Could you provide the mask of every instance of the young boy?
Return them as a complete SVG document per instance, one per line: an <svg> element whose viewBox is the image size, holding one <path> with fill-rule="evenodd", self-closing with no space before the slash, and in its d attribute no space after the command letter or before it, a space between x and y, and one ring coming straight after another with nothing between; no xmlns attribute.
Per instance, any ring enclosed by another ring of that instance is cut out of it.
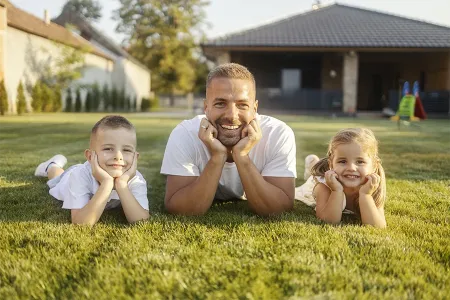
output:
<svg viewBox="0 0 450 300"><path fill-rule="evenodd" d="M85 156L87 160L84 164L77 164L64 171L63 167L68 161L63 155L57 155L42 163L36 168L35 176L49 177L47 183L50 188L49 194L63 202L62 208L70 209L72 223L94 225L100 218L104 210L122 205L127 220L131 223L149 218L147 192L147 184L141 173L137 171L137 162L139 154L136 150L137 139L134 126L125 118L121 116L106 116L96 123L91 132L89 149L85 150Z"/></svg>

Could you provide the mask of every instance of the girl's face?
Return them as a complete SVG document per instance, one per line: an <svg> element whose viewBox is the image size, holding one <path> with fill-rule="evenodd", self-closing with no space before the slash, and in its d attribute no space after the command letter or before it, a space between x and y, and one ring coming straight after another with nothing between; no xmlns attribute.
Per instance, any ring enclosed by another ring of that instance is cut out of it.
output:
<svg viewBox="0 0 450 300"><path fill-rule="evenodd" d="M337 173L338 179L344 187L356 188L366 183L366 176L375 172L375 168L374 163L370 156L365 152L363 150L359 144L355 143L350 143L348 144L344 144L338 145L335 149L333 159L331 163L331 169Z"/></svg>

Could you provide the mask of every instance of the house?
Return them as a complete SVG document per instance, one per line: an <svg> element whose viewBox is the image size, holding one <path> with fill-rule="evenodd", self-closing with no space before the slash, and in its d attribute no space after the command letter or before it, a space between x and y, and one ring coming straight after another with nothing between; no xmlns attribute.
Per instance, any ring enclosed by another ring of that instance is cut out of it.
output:
<svg viewBox="0 0 450 300"><path fill-rule="evenodd" d="M202 45L204 54L218 63L235 62L247 66L254 74L257 84L257 97L260 102L260 107L282 109L323 110L337 110L346 113L353 113L357 111L380 111L385 107L397 108L401 87L405 81L419 81L422 92L422 101L427 112L449 113L450 69L450 28L393 15L340 4L334 4L300 14L255 28L208 41Z"/></svg>
<svg viewBox="0 0 450 300"><path fill-rule="evenodd" d="M126 52L123 48L97 29L88 21L83 17L73 12L65 5L60 15L52 20L55 23L65 27L68 25L74 25L79 35L109 56L113 58L114 62L112 73L112 82L115 87L119 88L124 88L127 94L138 98L138 107L140 107L140 102L142 98L150 98L151 85L150 70L136 59Z"/></svg>

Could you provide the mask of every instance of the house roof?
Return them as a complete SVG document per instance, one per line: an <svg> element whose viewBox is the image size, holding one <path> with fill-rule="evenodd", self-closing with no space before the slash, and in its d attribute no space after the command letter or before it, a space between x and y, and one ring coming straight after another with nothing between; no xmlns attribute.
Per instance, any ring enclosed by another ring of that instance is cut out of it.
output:
<svg viewBox="0 0 450 300"><path fill-rule="evenodd" d="M0 0L0 4L6 7L7 11L7 22L8 26L35 35L76 48L85 49L98 56L111 60L113 59L81 37L75 35L67 29L54 23L46 24L45 21L16 7L7 0Z"/></svg>
<svg viewBox="0 0 450 300"><path fill-rule="evenodd" d="M84 17L69 10L66 5L60 15L52 20L54 22L63 26L67 24L71 24L76 26L81 32L82 36L86 37L87 40L94 40L101 45L116 55L126 58L145 69L150 70L135 58L131 56L128 52L106 35L96 28L87 20Z"/></svg>
<svg viewBox="0 0 450 300"><path fill-rule="evenodd" d="M338 4L334 4L301 14L262 26L236 33L220 38L210 40L201 46L205 47L298 47L331 48L450 48L450 28L379 12Z"/></svg>

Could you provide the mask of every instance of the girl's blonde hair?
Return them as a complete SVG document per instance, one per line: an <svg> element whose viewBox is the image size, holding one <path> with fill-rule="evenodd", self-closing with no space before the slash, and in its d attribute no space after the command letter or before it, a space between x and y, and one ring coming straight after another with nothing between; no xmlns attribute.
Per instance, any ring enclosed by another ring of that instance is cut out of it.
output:
<svg viewBox="0 0 450 300"><path fill-rule="evenodd" d="M386 197L386 186L385 173L378 155L378 142L371 130L366 128L348 128L339 131L331 140L328 147L327 156L321 159L312 167L311 172L312 176L324 176L325 172L329 170L331 165L336 147L343 144L355 143L359 144L372 160L375 168L375 173L380 176L380 183L373 195L373 198L377 207L379 207L384 204Z"/></svg>

